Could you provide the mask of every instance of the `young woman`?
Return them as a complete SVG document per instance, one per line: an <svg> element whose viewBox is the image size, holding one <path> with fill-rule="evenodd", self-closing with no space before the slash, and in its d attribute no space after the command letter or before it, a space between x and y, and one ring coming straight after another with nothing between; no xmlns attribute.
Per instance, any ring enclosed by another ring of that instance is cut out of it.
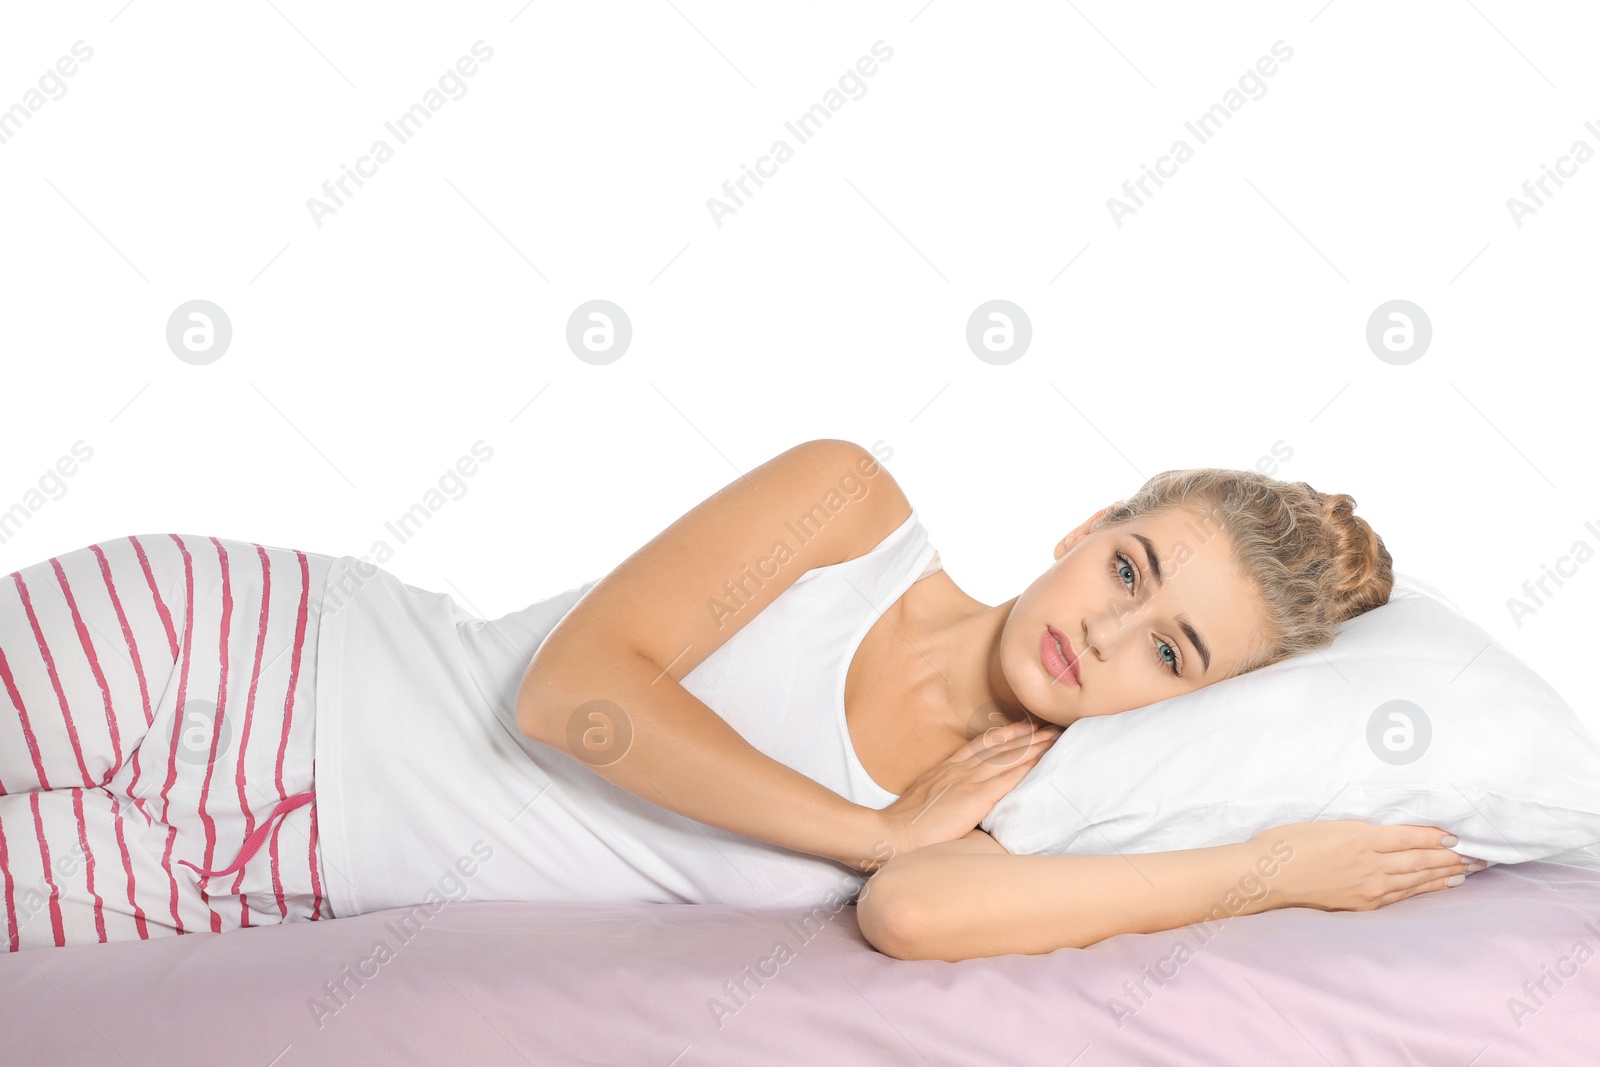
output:
<svg viewBox="0 0 1600 1067"><path fill-rule="evenodd" d="M1019 597L992 607L954 585L904 494L869 451L847 441L815 440L788 450L703 501L602 578L489 622L363 561L177 534L107 542L20 570L0 590L0 688L17 714L0 714L0 852L10 948L95 942L407 909L396 921L418 927L456 899L589 900L810 906L822 922L853 901L867 940L891 956L953 959L1085 945L1120 932L1157 932L1208 917L1243 884L1267 884L1246 910L1291 906L1361 910L1443 887L1470 868L1440 828L1339 821L1284 825L1235 845L1141 856L1011 856L976 825L1073 720L1136 708L1328 643L1339 621L1387 600L1391 559L1349 499L1237 471L1164 472L1130 498L1093 514L1055 546L1055 560Z"/></svg>

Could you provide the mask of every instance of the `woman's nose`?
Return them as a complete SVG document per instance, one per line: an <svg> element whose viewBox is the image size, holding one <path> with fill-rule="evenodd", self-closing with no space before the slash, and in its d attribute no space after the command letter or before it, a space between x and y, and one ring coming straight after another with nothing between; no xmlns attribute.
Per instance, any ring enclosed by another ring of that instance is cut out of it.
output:
<svg viewBox="0 0 1600 1067"><path fill-rule="evenodd" d="M1124 610L1118 613L1104 612L1084 618L1083 635L1071 634L1080 656L1093 655L1103 660L1130 638L1134 632L1133 622L1136 617L1135 610Z"/></svg>

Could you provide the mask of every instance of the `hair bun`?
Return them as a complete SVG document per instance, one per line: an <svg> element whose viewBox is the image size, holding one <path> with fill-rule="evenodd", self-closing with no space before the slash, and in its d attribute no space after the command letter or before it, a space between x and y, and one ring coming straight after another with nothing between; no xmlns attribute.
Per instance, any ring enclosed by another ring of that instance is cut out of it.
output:
<svg viewBox="0 0 1600 1067"><path fill-rule="evenodd" d="M1354 514L1357 501L1349 494L1316 492L1330 540L1330 568L1334 576L1338 594L1333 599L1338 617L1347 618L1387 602L1393 587L1392 558L1381 538L1363 518Z"/></svg>

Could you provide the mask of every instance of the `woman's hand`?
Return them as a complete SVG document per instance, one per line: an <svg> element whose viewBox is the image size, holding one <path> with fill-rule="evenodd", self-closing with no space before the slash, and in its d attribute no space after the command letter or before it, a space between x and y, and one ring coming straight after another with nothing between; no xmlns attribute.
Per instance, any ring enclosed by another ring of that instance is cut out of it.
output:
<svg viewBox="0 0 1600 1067"><path fill-rule="evenodd" d="M1447 888L1450 877L1478 870L1487 865L1484 861L1462 856L1441 844L1447 833L1438 827L1418 825L1381 825L1355 819L1287 824L1264 831L1249 839L1277 869L1270 877L1263 866L1256 867L1268 888L1267 907L1310 907L1325 910L1371 910L1413 895Z"/></svg>
<svg viewBox="0 0 1600 1067"><path fill-rule="evenodd" d="M1050 723L1037 728L1031 719L990 729L958 747L953 754L916 778L894 802L879 810L887 854L875 856L872 867L929 844L960 839L976 827L999 800L1023 778L1063 730Z"/></svg>

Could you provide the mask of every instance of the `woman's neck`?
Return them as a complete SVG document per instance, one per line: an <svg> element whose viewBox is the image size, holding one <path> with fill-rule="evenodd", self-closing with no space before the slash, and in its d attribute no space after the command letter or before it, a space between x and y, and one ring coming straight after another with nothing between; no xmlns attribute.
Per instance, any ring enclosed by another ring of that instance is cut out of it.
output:
<svg viewBox="0 0 1600 1067"><path fill-rule="evenodd" d="M914 583L906 593L896 627L898 636L890 653L895 668L892 674L903 707L911 710L921 732L950 737L951 748L988 730L1025 717L1026 711L1017 701L1000 668L1000 635L1016 599L992 607L965 594L943 570Z"/></svg>

